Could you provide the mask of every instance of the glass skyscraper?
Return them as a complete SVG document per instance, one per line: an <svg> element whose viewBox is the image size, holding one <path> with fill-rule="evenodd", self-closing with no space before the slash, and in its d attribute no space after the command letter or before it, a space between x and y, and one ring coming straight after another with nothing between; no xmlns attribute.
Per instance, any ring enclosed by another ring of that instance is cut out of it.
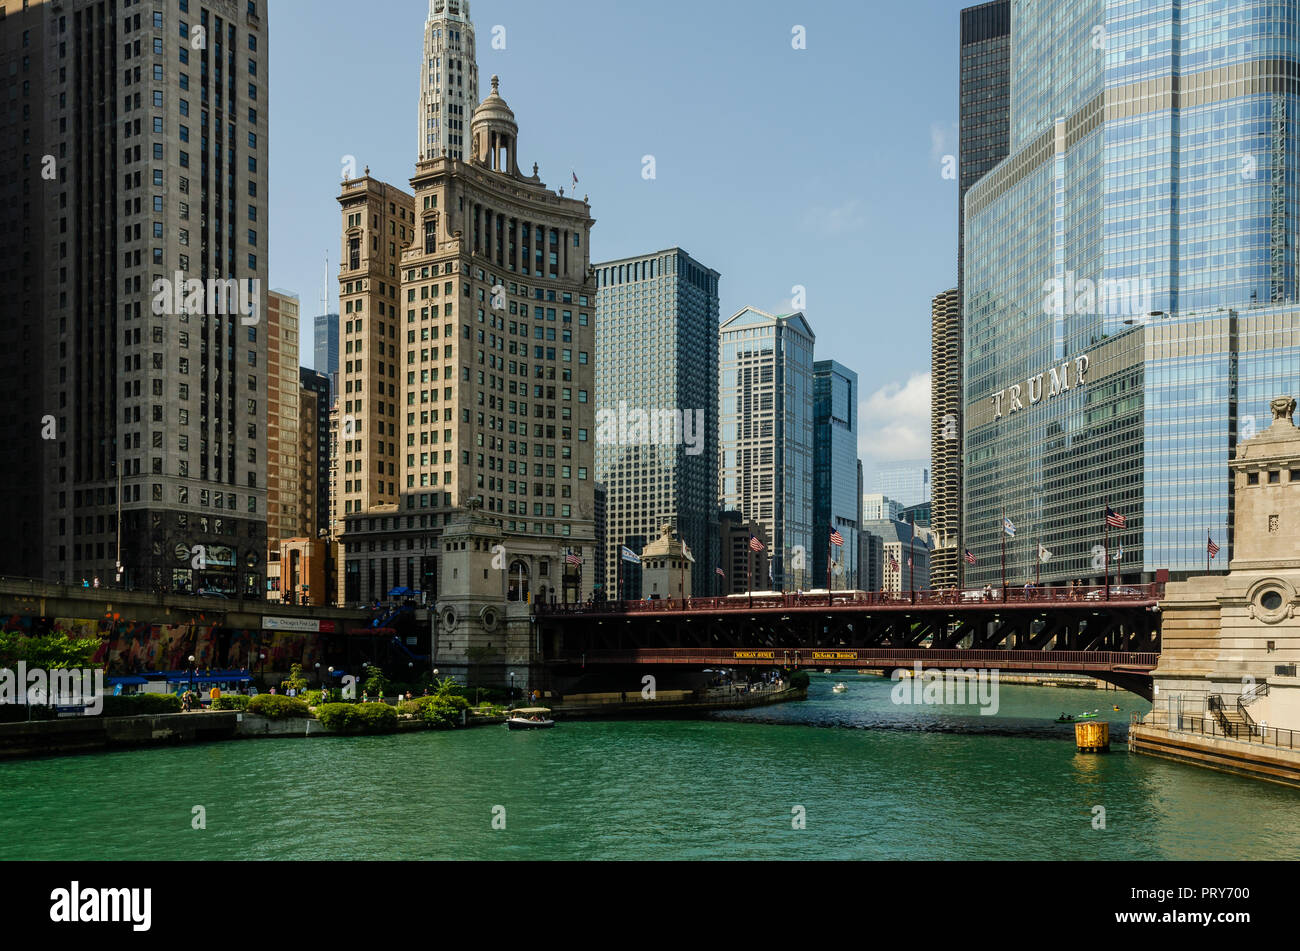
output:
<svg viewBox="0 0 1300 951"><path fill-rule="evenodd" d="M843 546L829 549L832 565L831 583L834 589L853 589L858 587L857 574L859 511L860 507L858 449L858 375L834 360L814 362L814 503L812 560L813 570L809 588L826 585L828 548L826 542L833 526L843 538Z"/></svg>
<svg viewBox="0 0 1300 951"><path fill-rule="evenodd" d="M594 265L597 278L596 311L596 480L606 486L606 526L602 560L596 575L612 598L618 577L620 550L624 545L636 552L659 536L664 523L679 528L693 556L692 591L712 592L718 555L718 274L677 247L648 254ZM631 598L639 592L639 568L624 564L624 592Z"/></svg>
<svg viewBox="0 0 1300 951"><path fill-rule="evenodd" d="M314 323L314 369L328 378L330 387L327 405L332 405L333 398L338 392L339 346L339 314L316 315Z"/></svg>
<svg viewBox="0 0 1300 951"><path fill-rule="evenodd" d="M719 365L721 492L724 509L742 512L745 519L761 524L768 535L772 586L812 588L813 550L825 542L826 532L813 532L813 441L814 429L813 364L814 334L801 313L776 316L747 307L721 325ZM755 589L763 583L755 578Z"/></svg>
<svg viewBox="0 0 1300 951"><path fill-rule="evenodd" d="M963 541L979 559L966 573L968 585L997 580L1003 512L1018 528L1008 547L1008 578L1017 584L1032 575L1039 541L1053 554L1042 568L1044 580L1102 577L1103 512L1108 505L1126 518L1125 528L1110 531L1112 570L1133 581L1204 572L1207 533L1230 545L1228 459L1238 440L1252 437L1271 397L1294 392L1300 373L1296 233L1298 204L1300 9L1264 0L1148 0L1019 0L1011 19L1010 155L969 190L965 203Z"/></svg>

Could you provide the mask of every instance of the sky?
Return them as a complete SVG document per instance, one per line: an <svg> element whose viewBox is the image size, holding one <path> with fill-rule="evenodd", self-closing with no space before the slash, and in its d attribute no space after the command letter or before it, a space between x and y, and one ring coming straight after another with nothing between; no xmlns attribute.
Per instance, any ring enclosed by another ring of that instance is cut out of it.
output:
<svg viewBox="0 0 1300 951"><path fill-rule="evenodd" d="M535 161L544 183L589 196L595 222L590 243L593 263L678 245L719 273L722 320L748 306L785 313L802 287L805 313L816 334L816 359L835 359L860 374L860 451L869 480L876 464L929 457L930 298L956 283L957 181L944 177L944 158L957 153L959 18L960 0L916 0L905 5L868 0L658 0L654 4L616 0L471 0L482 98L495 74L519 124L519 167L529 175ZM313 366L312 321L328 288L330 313L336 311L341 224L336 197L348 157L376 177L408 188L416 157L419 72L428 0L270 0L270 286L300 295L302 365ZM654 178L645 178L646 156L653 156Z"/></svg>

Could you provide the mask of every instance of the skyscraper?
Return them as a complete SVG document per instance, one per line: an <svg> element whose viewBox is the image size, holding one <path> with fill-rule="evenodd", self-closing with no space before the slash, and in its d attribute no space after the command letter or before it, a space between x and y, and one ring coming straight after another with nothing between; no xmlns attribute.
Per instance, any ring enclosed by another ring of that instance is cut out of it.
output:
<svg viewBox="0 0 1300 951"><path fill-rule="evenodd" d="M1272 395L1292 389L1300 372L1300 277L1293 245L1300 205L1300 133L1293 119L1299 101L1288 75L1300 66L1300 13L1294 5L1247 0L1220 16L1202 16L1201 5L1020 1L1012 18L1010 156L971 187L965 207L963 544L979 558L966 576L977 584L997 580L1002 511L1019 527L1015 543L1006 546L1009 577L1030 578L1040 541L1053 556L1040 570L1047 581L1116 573L1133 581L1203 572L1207 530L1230 538L1229 452L1255 432ZM1125 517L1125 527L1110 530L1108 555L1102 515L1109 507Z"/></svg>
<svg viewBox="0 0 1300 951"><path fill-rule="evenodd" d="M267 326L267 421L266 425L267 455L266 462L268 563L279 560L281 540L304 536L303 485L300 445L301 408L299 364L299 298L282 291L273 290L268 293Z"/></svg>
<svg viewBox="0 0 1300 951"><path fill-rule="evenodd" d="M445 156L464 160L469 142L466 137L468 122L479 102L475 37L468 0L430 0L424 35L424 54L421 68L417 155L422 160Z"/></svg>
<svg viewBox="0 0 1300 951"><path fill-rule="evenodd" d="M313 394L310 414L304 410L302 414L303 426L311 429L310 440L313 451L309 458L309 464L303 471L304 484L310 482L309 501L304 500L304 517L307 535L315 537L329 528L330 457L330 425L329 380L324 374L301 366L299 373L302 392Z"/></svg>
<svg viewBox="0 0 1300 951"><path fill-rule="evenodd" d="M814 362L814 509L811 553L813 567L810 588L827 584L827 561L829 552L832 564L830 583L833 588L852 589L857 587L859 511L862 499L859 489L858 438L858 375L835 361L825 360ZM824 544L834 527L844 542L837 547Z"/></svg>
<svg viewBox="0 0 1300 951"><path fill-rule="evenodd" d="M600 574L606 590L612 591L618 577L620 550L624 545L637 552L660 537L661 526L667 522L680 531L695 559L692 570L692 590L710 591L717 557L718 376L719 274L699 263L679 247L595 265L597 281L596 312L596 476L607 488L607 534ZM648 425L638 426L638 413L645 413Z"/></svg>
<svg viewBox="0 0 1300 951"><path fill-rule="evenodd" d="M959 290L953 289L936 296L932 302L931 429L932 493L934 527L938 536L937 546L932 554L931 580L936 590L957 587L962 573L960 532L961 510L961 442L960 421L962 417L960 374L962 351Z"/></svg>
<svg viewBox="0 0 1300 951"><path fill-rule="evenodd" d="M0 233L8 236L0 272L7 308L0 366L17 395L0 422L8 446L41 463L6 475L0 504L14 529L15 571L66 582L94 576L110 584L120 561L123 584L154 589L203 587L260 596L265 584L265 487L268 47L265 0L158 0L147 8L88 0L33 0L8 6L0 43L0 72L17 80L0 115L6 148L0 152Z"/></svg>
<svg viewBox="0 0 1300 951"><path fill-rule="evenodd" d="M367 177L344 183L339 199L344 227L340 295L344 334L340 428L346 556L344 587L349 603L383 596L399 585L437 596L441 532L460 510L470 511L469 530L491 527L510 555L511 602L590 592L594 536L594 285L589 265L590 208L586 201L560 196L518 168L518 125L493 76L492 92L474 111L468 160L440 156L417 162L409 193ZM453 597L487 598L487 582L473 588L460 576ZM565 563L565 549L585 560L582 567Z"/></svg>
<svg viewBox="0 0 1300 951"><path fill-rule="evenodd" d="M779 587L810 587L812 582L813 512L813 352L815 336L802 313L774 316L748 306L723 323L720 329L719 383L720 453L720 492L724 509L742 512L743 520L761 523L770 541L772 583Z"/></svg>
<svg viewBox="0 0 1300 951"><path fill-rule="evenodd" d="M1011 50L1010 45L1011 15L1009 0L997 0L962 10L960 29L960 150L958 193L959 239L957 288L936 295L932 302L932 397L931 448L934 514L939 544L933 554L931 578L935 588L954 588L962 577L961 524L963 428L962 367L962 307L965 270L965 200L970 188L1007 156L1009 148Z"/></svg>
<svg viewBox="0 0 1300 951"><path fill-rule="evenodd" d="M894 463L878 466L872 481L873 490L906 507L930 500L930 468L924 461Z"/></svg>
<svg viewBox="0 0 1300 951"><path fill-rule="evenodd" d="M316 315L314 322L314 369L326 377L329 385L325 403L329 404L338 395L339 371L339 313Z"/></svg>

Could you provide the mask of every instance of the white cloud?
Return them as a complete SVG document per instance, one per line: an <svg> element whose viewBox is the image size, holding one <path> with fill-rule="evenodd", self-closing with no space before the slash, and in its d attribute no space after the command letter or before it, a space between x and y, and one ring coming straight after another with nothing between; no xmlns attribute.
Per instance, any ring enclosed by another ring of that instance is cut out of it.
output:
<svg viewBox="0 0 1300 951"><path fill-rule="evenodd" d="M930 458L931 374L926 372L914 374L904 383L889 383L879 388L859 404L859 450L865 464L876 462L890 462Z"/></svg>

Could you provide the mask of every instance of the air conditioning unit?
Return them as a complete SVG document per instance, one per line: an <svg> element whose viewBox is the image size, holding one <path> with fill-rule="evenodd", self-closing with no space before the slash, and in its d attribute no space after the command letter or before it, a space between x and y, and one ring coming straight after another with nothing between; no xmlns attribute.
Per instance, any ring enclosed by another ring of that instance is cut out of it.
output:
<svg viewBox="0 0 1300 951"><path fill-rule="evenodd" d="M1290 664L1288 665L1275 665L1275 676L1284 677L1297 677L1297 664Z"/></svg>

